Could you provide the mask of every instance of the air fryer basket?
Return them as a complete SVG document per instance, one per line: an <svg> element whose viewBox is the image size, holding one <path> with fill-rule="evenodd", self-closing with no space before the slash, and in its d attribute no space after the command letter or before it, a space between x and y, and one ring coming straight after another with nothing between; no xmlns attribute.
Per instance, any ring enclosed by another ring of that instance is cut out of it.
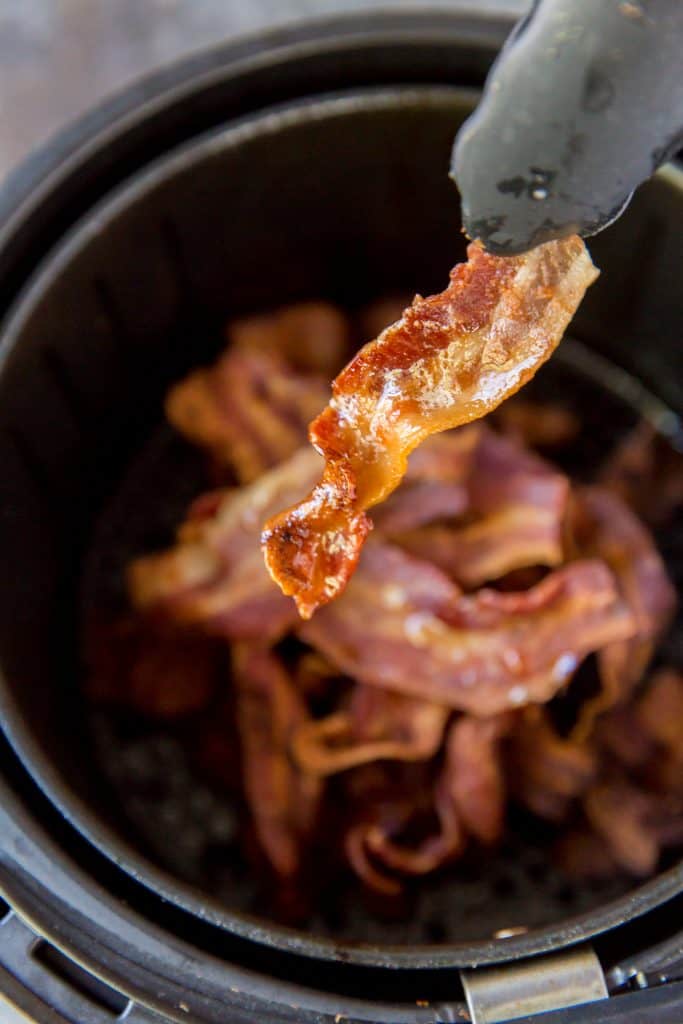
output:
<svg viewBox="0 0 683 1024"><path fill-rule="evenodd" d="M121 505L122 488L147 494L148 510L177 483L167 525L192 489L192 463L178 482L165 459L176 450L159 429L161 398L170 381L217 352L226 318L308 297L323 297L352 308L387 292L438 290L462 250L457 196L445 173L453 134L476 100L476 91L449 83L454 73L416 62L409 85L373 84L370 71L361 76L351 56L349 77L364 80L361 86L291 100L200 135L147 163L85 213L44 258L7 316L0 381L0 464L3 468L2 566L7 584L0 595L1 704L10 740L32 776L83 836L132 877L198 917L256 940L326 958L418 967L497 960L572 942L654 907L681 891L681 868L674 866L636 891L619 881L603 890L570 890L548 871L535 843L507 849L485 877L448 881L448 891L429 891L409 928L369 922L357 908L348 922L318 920L313 934L296 933L252 917L230 900L230 873L219 900L198 886L214 882L166 856L140 829L102 765L102 735L113 726L100 720L97 744L79 693L79 603L94 600L126 555L146 543L143 511L135 499ZM601 273L571 329L579 344L570 347L546 377L549 389L571 387L591 411L589 443L599 450L644 411L666 435L675 436L683 403L680 345L683 287L679 243L683 220L683 174L668 167L640 190L625 216L590 246ZM83 590L82 569L102 532L121 543L108 568L92 568ZM495 928L528 923L537 928L527 936L491 943ZM681 534L667 536L667 559L681 583ZM141 760L174 749L153 736ZM683 663L681 632L676 632L668 654ZM172 811L165 828L187 830L189 822Z"/></svg>

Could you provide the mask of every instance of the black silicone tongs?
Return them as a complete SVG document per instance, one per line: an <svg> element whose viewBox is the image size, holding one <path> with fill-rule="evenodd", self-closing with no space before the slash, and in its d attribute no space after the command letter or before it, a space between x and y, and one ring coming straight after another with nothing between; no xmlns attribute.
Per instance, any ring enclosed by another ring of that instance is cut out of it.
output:
<svg viewBox="0 0 683 1024"><path fill-rule="evenodd" d="M503 255L524 252L536 244L573 233L588 237L604 228L624 210L634 189L683 145L683 0L537 0L528 16L515 29L490 72L480 106L459 132L453 151L452 173L461 193L464 230L472 238L479 238L490 251Z"/></svg>

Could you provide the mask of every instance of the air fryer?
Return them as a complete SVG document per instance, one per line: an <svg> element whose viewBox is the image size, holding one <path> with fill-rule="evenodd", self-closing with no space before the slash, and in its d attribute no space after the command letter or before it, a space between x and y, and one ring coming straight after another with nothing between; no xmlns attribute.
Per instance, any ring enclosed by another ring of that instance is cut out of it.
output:
<svg viewBox="0 0 683 1024"><path fill-rule="evenodd" d="M284 927L249 901L249 880L226 846L211 858L213 819L231 810L215 796L197 812L197 783L174 738L161 729L130 735L107 713L93 715L82 700L80 647L83 610L116 590L124 561L177 519L196 482L196 465L162 426L162 398L170 383L220 350L226 319L318 296L353 310L383 293L440 290L449 267L462 256L458 197L445 172L454 132L470 111L507 23L455 14L378 17L326 23L225 48L169 69L84 120L16 174L5 192L3 212L3 331L0 376L0 442L3 587L0 596L2 743L0 881L9 909L0 929L5 990L37 1016L50 1004L68 1021L149 1020L152 1010L174 1020L435 1021L467 1019L457 970L545 962L544 958L592 941L613 997L583 1012L627 1013L683 1013L680 948L681 866L671 862L644 885L618 878L601 885L569 884L554 870L536 836L522 832L479 870L475 864L426 884L405 921L376 920L358 899L321 909L306 928ZM644 414L671 443L680 444L683 383L681 368L683 173L670 164L640 189L625 215L589 245L602 274L582 305L568 339L541 377L542 388L570 395L589 416L588 464ZM682 587L681 524L659 538L673 579ZM666 656L683 664L682 630L673 628ZM154 776L153 799L140 802L140 773ZM572 1017L568 1009L558 1020L620 1020L619 1016Z"/></svg>

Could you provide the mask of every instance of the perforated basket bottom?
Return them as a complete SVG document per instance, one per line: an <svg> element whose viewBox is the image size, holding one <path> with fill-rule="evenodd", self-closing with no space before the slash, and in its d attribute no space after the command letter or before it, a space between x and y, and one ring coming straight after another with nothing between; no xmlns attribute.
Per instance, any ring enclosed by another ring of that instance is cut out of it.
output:
<svg viewBox="0 0 683 1024"><path fill-rule="evenodd" d="M307 931L344 940L397 944L411 944L481 940L504 928L539 927L585 912L626 892L633 884L627 877L578 884L565 878L552 864L547 850L554 836L535 821L520 817L511 820L504 845L494 854L475 853L443 873L415 884L400 907L393 907L390 918L362 894L358 885L341 880L319 893ZM186 726L162 726L113 710L94 709L89 713L94 755L132 829L141 851L186 882L192 883L232 909L269 916L239 842L239 808L197 775L190 758ZM167 545L190 500L205 487L200 457L162 425L135 459L100 518L83 575L83 608L118 609L125 605L123 569L133 556ZM566 338L553 359L538 375L524 396L561 401L581 416L582 434L556 461L574 477L587 479L619 439L644 414L671 437L680 429L675 416L631 379L578 343ZM683 525L679 522L657 538L679 590L683 590ZM668 663L683 664L683 623L680 614L661 653Z"/></svg>

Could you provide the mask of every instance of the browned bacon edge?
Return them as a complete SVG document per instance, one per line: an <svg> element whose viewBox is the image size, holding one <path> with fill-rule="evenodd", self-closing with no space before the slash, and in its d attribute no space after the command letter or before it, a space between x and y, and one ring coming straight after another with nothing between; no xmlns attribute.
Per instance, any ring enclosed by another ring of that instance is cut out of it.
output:
<svg viewBox="0 0 683 1024"><path fill-rule="evenodd" d="M581 240L577 236L543 245L520 257L494 257L475 242L468 247L469 261L454 268L448 289L428 299L417 298L401 319L362 349L334 381L331 403L310 426L309 439L326 460L322 480L303 501L267 521L262 538L266 567L285 593L294 597L301 617L309 618L317 607L337 597L348 583L371 525L365 510L381 501L397 487L405 472L408 454L431 434L478 419L523 385L554 350L596 271Z"/></svg>

